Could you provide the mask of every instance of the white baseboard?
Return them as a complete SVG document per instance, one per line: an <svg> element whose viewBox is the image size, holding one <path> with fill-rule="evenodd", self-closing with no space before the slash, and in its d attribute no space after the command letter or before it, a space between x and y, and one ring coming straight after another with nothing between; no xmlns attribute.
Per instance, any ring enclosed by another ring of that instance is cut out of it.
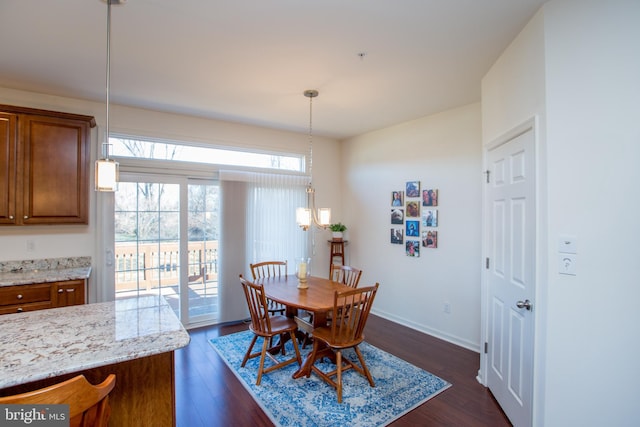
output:
<svg viewBox="0 0 640 427"><path fill-rule="evenodd" d="M378 316L418 331L435 337L475 352L480 354L480 344L468 341L468 340L457 337L450 334L418 324L409 320L378 310L372 309L371 313Z"/></svg>

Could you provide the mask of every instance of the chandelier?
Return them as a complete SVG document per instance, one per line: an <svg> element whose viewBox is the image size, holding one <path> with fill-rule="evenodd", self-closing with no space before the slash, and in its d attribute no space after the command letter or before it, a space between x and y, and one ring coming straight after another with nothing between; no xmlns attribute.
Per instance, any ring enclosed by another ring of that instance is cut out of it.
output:
<svg viewBox="0 0 640 427"><path fill-rule="evenodd" d="M326 229L330 225L331 217L331 208L320 208L316 209L315 204L315 190L312 185L313 157L312 109L312 100L319 95L318 90L306 90L303 95L309 98L309 173L310 181L306 189L307 199L307 207L298 207L296 211L296 219L297 223L303 230L307 231L312 225L322 229Z"/></svg>
<svg viewBox="0 0 640 427"><path fill-rule="evenodd" d="M95 190L103 192L113 192L117 190L117 184L119 176L119 163L109 158L109 114L110 92L110 49L111 27L111 4L123 4L128 0L100 0L107 3L107 47L106 70L106 116L105 133L102 148L104 158L96 160L95 167Z"/></svg>

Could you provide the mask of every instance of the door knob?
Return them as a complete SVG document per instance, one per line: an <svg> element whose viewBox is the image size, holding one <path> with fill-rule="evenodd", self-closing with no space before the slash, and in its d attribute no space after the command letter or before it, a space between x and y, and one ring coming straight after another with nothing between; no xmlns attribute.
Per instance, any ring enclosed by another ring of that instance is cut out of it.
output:
<svg viewBox="0 0 640 427"><path fill-rule="evenodd" d="M526 300L517 302L516 305L519 308L525 308L525 309L530 311L532 309L532 305L530 301L527 298Z"/></svg>

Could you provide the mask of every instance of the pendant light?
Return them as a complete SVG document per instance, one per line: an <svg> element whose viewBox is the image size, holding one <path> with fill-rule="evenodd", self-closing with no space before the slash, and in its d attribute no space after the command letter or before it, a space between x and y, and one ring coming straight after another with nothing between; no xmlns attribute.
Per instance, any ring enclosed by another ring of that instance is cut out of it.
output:
<svg viewBox="0 0 640 427"><path fill-rule="evenodd" d="M119 175L119 163L109 158L109 115L110 93L110 49L111 27L111 4L125 4L127 0L100 0L107 3L107 46L106 69L106 122L104 139L102 145L102 155L105 157L97 160L95 164L95 190L103 192L113 192L117 190L117 186Z"/></svg>
<svg viewBox="0 0 640 427"><path fill-rule="evenodd" d="M312 225L321 229L325 229L330 225L331 217L331 208L322 208L316 209L315 204L315 190L312 184L313 174L313 149L312 116L312 100L319 95L318 90L307 90L302 94L309 99L309 171L310 181L306 189L307 197L307 207L299 207L296 211L296 223L306 232Z"/></svg>

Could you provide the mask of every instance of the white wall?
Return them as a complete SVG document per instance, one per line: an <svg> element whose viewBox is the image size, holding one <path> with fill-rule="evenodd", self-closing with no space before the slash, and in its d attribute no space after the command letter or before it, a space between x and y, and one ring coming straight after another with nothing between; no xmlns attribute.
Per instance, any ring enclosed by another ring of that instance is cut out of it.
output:
<svg viewBox="0 0 640 427"><path fill-rule="evenodd" d="M496 64L482 84L484 142L514 126L522 117L540 115L543 121L541 140L541 174L546 176L540 197L544 205L538 217L543 226L539 263L548 267L540 278L537 306L536 383L534 425L628 426L637 425L637 385L640 381L637 357L640 346L640 312L636 303L640 297L640 265L636 248L640 227L635 214L640 204L638 185L640 181L640 131L637 123L640 116L640 54L640 2L628 0L558 0L548 2ZM557 251L558 239L561 234L576 235L578 244L577 276L558 275ZM501 86L504 81L514 82L517 87L512 92ZM529 45L528 61L516 50ZM540 88L541 82L544 88L544 105L540 105ZM534 84L524 77L523 73L532 75ZM544 47L544 56L540 56L540 45ZM522 66L529 61L533 69Z"/></svg>
<svg viewBox="0 0 640 427"><path fill-rule="evenodd" d="M115 105L110 105L110 131L116 132L206 143L222 146L305 154L309 153L309 135L220 121L158 112ZM93 262L92 281L97 281L100 276L100 265L96 264L99 258L96 247L97 197L110 197L90 191L90 222L88 226L38 226L0 227L0 261L76 256L92 256ZM104 130L105 108L104 104L21 91L8 88L0 88L0 100L5 104L91 115L95 117L98 125L92 132L92 160L95 160L98 147L102 142ZM340 182L340 175L335 172L335 159L339 158L339 144L336 140L313 135L313 175L318 205L331 207L335 216L340 217L341 213ZM325 271L323 267L329 263L329 254L326 242L331 233L324 231L317 234L318 248L314 262L314 271ZM301 109L301 126L308 121L307 110ZM27 240L34 240L36 250L27 252ZM97 301L95 287L90 286L90 301ZM90 189L94 188L92 178Z"/></svg>
<svg viewBox="0 0 640 427"><path fill-rule="evenodd" d="M373 311L379 315L477 351L479 347L480 289L480 189L482 184L479 104L473 104L356 137L343 142L342 167L344 178L343 219L348 227L347 263L363 269L362 284L380 282L380 287ZM421 248L420 258L407 257L403 245L390 244L391 191L405 189L406 181L420 180L422 187L439 189L438 249ZM450 315L443 312L445 301L451 305Z"/></svg>
<svg viewBox="0 0 640 427"><path fill-rule="evenodd" d="M536 122L535 135L535 145L537 169L537 201L536 236L537 256L536 277L538 278L536 292L533 301L535 305L535 341L534 370L536 377L534 384L534 403L542 403L544 394L546 341L547 333L546 319L547 301L547 257L548 233L547 216L546 151L546 135L544 13L539 11L502 54L482 80L481 90L483 141L483 145L489 145L513 129L533 118ZM487 359L484 353L481 353L481 381L486 382ZM482 320L488 322L487 299L486 288L483 286L483 305ZM488 342L486 325L482 332L482 342ZM536 421L540 416L534 413L534 426Z"/></svg>
<svg viewBox="0 0 640 427"><path fill-rule="evenodd" d="M549 216L549 258L547 382L544 425L623 426L637 425L640 337L640 312L636 302L640 300L640 268L638 244L640 229L637 213L640 206L640 169L638 163L640 156L640 2L633 0L552 1L545 8L545 26L547 77ZM557 275L556 239L561 234L570 234L578 237L578 275L574 277Z"/></svg>

